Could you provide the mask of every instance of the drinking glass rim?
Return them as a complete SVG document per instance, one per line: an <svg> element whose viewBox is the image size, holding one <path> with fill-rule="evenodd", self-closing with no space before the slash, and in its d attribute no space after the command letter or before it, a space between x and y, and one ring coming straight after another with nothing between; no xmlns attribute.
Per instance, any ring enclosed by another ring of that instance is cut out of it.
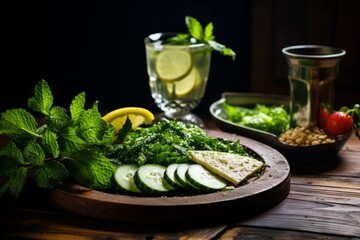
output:
<svg viewBox="0 0 360 240"><path fill-rule="evenodd" d="M157 33L153 33L145 37L144 42L145 40L145 44L148 44L155 45L155 43L162 40L162 39L166 39L172 36L176 36L178 34L186 34L188 33L180 32L155 32ZM210 47L210 45L206 43L200 42L193 42L195 43L187 44L182 44L184 45L179 44L178 46L185 46L197 48L198 47L203 47L207 46ZM195 38L191 37L194 41L198 41Z"/></svg>
<svg viewBox="0 0 360 240"><path fill-rule="evenodd" d="M343 49L324 45L295 45L293 46L289 46L282 49L282 53L285 55L292 57L303 58L312 58L312 59L316 58L321 59L336 58L344 56L347 52ZM298 50L311 50L314 52L306 54L302 53L299 53ZM291 51L294 50L293 52Z"/></svg>

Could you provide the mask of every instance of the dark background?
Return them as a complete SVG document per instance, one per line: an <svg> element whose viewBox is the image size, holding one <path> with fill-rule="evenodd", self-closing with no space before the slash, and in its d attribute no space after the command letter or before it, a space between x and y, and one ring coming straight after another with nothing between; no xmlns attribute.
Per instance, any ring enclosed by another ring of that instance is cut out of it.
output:
<svg viewBox="0 0 360 240"><path fill-rule="evenodd" d="M131 106L145 107L154 112L160 111L151 98L146 70L144 39L148 34L166 31L186 31L185 15L194 16L204 25L212 21L214 25L214 33L217 41L233 49L238 54L235 61L213 51L209 81L204 99L194 112L208 115L210 104L221 98L221 93L226 91L275 93L288 95L287 65L281 53L283 47L300 44L313 44L328 45L345 49L347 53L340 65L340 75L336 82L335 95L336 108L345 105L351 107L356 103L360 103L360 73L358 69L360 65L360 31L359 25L360 0L305 0L301 1L279 0L253 0L234 1L192 0L172 1L168 0L148 1L94 1L11 1L2 5L1 37L2 47L0 110L19 107L26 108L27 99L32 96L34 85L43 78L49 83L54 95L55 105L68 107L72 99L80 92L86 92L88 106L99 99L99 109L104 112L117 108Z"/></svg>
<svg viewBox="0 0 360 240"><path fill-rule="evenodd" d="M120 107L133 106L145 107L155 112L159 110L151 99L146 69L144 39L148 34L165 31L186 31L185 15L196 17L204 26L212 21L214 25L214 33L217 41L233 49L238 54L235 61L216 52L212 56L212 64L206 96L195 111L199 113L208 113L210 104L220 98L223 91L249 91L250 75L249 60L250 56L251 20L251 1L243 1L236 3L228 0L223 2L191 0L173 1L159 0L157 1L39 1L15 2L5 9L8 13L3 32L7 40L5 63L2 76L1 111L8 108L21 107L26 108L27 99L32 96L34 85L43 78L48 82L53 92L55 104L68 107L71 101L78 93L85 91L88 105L99 99L99 110L106 111Z"/></svg>

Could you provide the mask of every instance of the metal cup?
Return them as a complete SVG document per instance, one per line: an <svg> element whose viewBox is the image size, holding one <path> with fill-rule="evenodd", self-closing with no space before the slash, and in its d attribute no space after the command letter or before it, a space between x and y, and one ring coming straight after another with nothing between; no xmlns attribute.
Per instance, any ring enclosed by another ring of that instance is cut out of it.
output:
<svg viewBox="0 0 360 240"><path fill-rule="evenodd" d="M317 126L322 127L321 118L322 114L331 112L333 110L334 94L334 82L338 75L339 69L339 62L346 53L346 51L342 49L327 46L315 45L298 45L283 48L282 52L288 64L288 77L290 85L290 111L291 121L294 126L308 127Z"/></svg>

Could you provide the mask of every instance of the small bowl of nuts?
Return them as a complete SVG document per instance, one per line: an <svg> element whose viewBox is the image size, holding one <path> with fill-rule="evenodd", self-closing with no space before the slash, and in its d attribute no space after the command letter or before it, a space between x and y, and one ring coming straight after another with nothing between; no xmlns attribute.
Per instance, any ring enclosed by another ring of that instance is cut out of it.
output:
<svg viewBox="0 0 360 240"><path fill-rule="evenodd" d="M288 145L305 147L312 146L316 146L320 144L327 144L334 143L337 139L333 136L327 135L324 129L320 128L316 126L307 128L298 126L296 127L288 130L283 133L278 137L279 141L283 143Z"/></svg>
<svg viewBox="0 0 360 240"><path fill-rule="evenodd" d="M333 155L340 151L352 134L352 130L345 134L335 136L329 135L321 128L315 126L313 127L301 127L297 126L286 131L278 136L277 135L278 143L277 148L281 150L285 155L293 155L298 154L298 157L306 155L316 157Z"/></svg>

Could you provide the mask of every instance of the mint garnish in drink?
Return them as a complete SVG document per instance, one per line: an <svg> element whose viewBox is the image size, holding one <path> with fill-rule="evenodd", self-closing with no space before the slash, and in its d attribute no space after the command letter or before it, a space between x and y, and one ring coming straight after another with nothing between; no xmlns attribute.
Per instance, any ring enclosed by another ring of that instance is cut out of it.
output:
<svg viewBox="0 0 360 240"><path fill-rule="evenodd" d="M204 29L198 20L193 17L187 16L186 15L185 20L186 26L188 30L188 34L184 33L178 34L169 41L173 44L177 44L179 45L192 43L191 39L194 38L198 41L204 43L209 44L213 50L217 51L226 56L231 56L234 61L237 54L230 48L226 47L226 46L215 41L215 37L213 34L213 23L211 22L207 24Z"/></svg>

